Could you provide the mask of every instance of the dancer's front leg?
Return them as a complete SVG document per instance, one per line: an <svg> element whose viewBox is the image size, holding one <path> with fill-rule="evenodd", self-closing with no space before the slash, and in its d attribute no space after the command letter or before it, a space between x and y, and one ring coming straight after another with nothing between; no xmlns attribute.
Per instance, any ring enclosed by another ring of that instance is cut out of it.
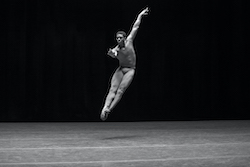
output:
<svg viewBox="0 0 250 167"><path fill-rule="evenodd" d="M101 118L102 120L106 120L108 115L110 111L110 106L114 99L118 88L122 80L123 76L123 74L119 66L115 72L112 77L111 81L111 85L107 96L105 102L104 106L101 113Z"/></svg>
<svg viewBox="0 0 250 167"><path fill-rule="evenodd" d="M117 105L125 91L128 87L133 79L135 71L134 69L129 68L125 68L122 70L126 72L125 73L119 86L116 92L114 99L113 99L111 104L109 108L111 110Z"/></svg>

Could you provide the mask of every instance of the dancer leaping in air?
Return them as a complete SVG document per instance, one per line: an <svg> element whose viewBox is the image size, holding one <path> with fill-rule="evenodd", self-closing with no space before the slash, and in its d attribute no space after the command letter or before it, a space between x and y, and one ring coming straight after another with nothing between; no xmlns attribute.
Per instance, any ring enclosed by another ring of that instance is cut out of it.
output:
<svg viewBox="0 0 250 167"><path fill-rule="evenodd" d="M143 16L148 15L149 10L148 7L147 7L139 13L132 27L131 31L127 37L125 31L117 31L116 36L117 46L112 49L109 49L109 50L107 54L113 58L115 58L119 60L119 66L114 73L111 79L111 83L109 91L105 101L104 106L101 112L100 118L104 121L105 121L110 113L121 99L123 94L130 84L134 76L136 67L136 56L133 44L133 41L135 37L141 23Z"/></svg>

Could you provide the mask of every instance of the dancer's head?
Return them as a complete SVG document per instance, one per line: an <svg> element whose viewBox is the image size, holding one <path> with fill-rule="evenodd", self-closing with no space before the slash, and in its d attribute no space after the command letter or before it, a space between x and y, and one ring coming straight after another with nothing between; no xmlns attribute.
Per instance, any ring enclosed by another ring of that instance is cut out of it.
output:
<svg viewBox="0 0 250 167"><path fill-rule="evenodd" d="M116 40L118 44L120 44L124 43L124 42L126 38L126 33L123 31L118 31L116 34Z"/></svg>

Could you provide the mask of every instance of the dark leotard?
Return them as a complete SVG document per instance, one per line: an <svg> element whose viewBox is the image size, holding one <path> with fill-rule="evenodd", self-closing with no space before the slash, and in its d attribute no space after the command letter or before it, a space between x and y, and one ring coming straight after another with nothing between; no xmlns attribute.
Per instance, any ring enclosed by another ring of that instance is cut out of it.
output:
<svg viewBox="0 0 250 167"><path fill-rule="evenodd" d="M120 48L118 51L117 59L119 60L119 63L121 67L125 67L134 68L135 70L136 62L136 56L135 51L133 45L131 41L126 41L125 47L124 48Z"/></svg>

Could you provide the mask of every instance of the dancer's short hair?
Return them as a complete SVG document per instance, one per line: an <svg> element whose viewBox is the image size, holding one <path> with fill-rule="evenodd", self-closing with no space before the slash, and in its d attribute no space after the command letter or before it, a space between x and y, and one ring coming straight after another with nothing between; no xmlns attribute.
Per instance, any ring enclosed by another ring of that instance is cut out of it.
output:
<svg viewBox="0 0 250 167"><path fill-rule="evenodd" d="M116 33L116 37L118 34L122 34L125 38L126 37L126 33L123 31L119 31Z"/></svg>

